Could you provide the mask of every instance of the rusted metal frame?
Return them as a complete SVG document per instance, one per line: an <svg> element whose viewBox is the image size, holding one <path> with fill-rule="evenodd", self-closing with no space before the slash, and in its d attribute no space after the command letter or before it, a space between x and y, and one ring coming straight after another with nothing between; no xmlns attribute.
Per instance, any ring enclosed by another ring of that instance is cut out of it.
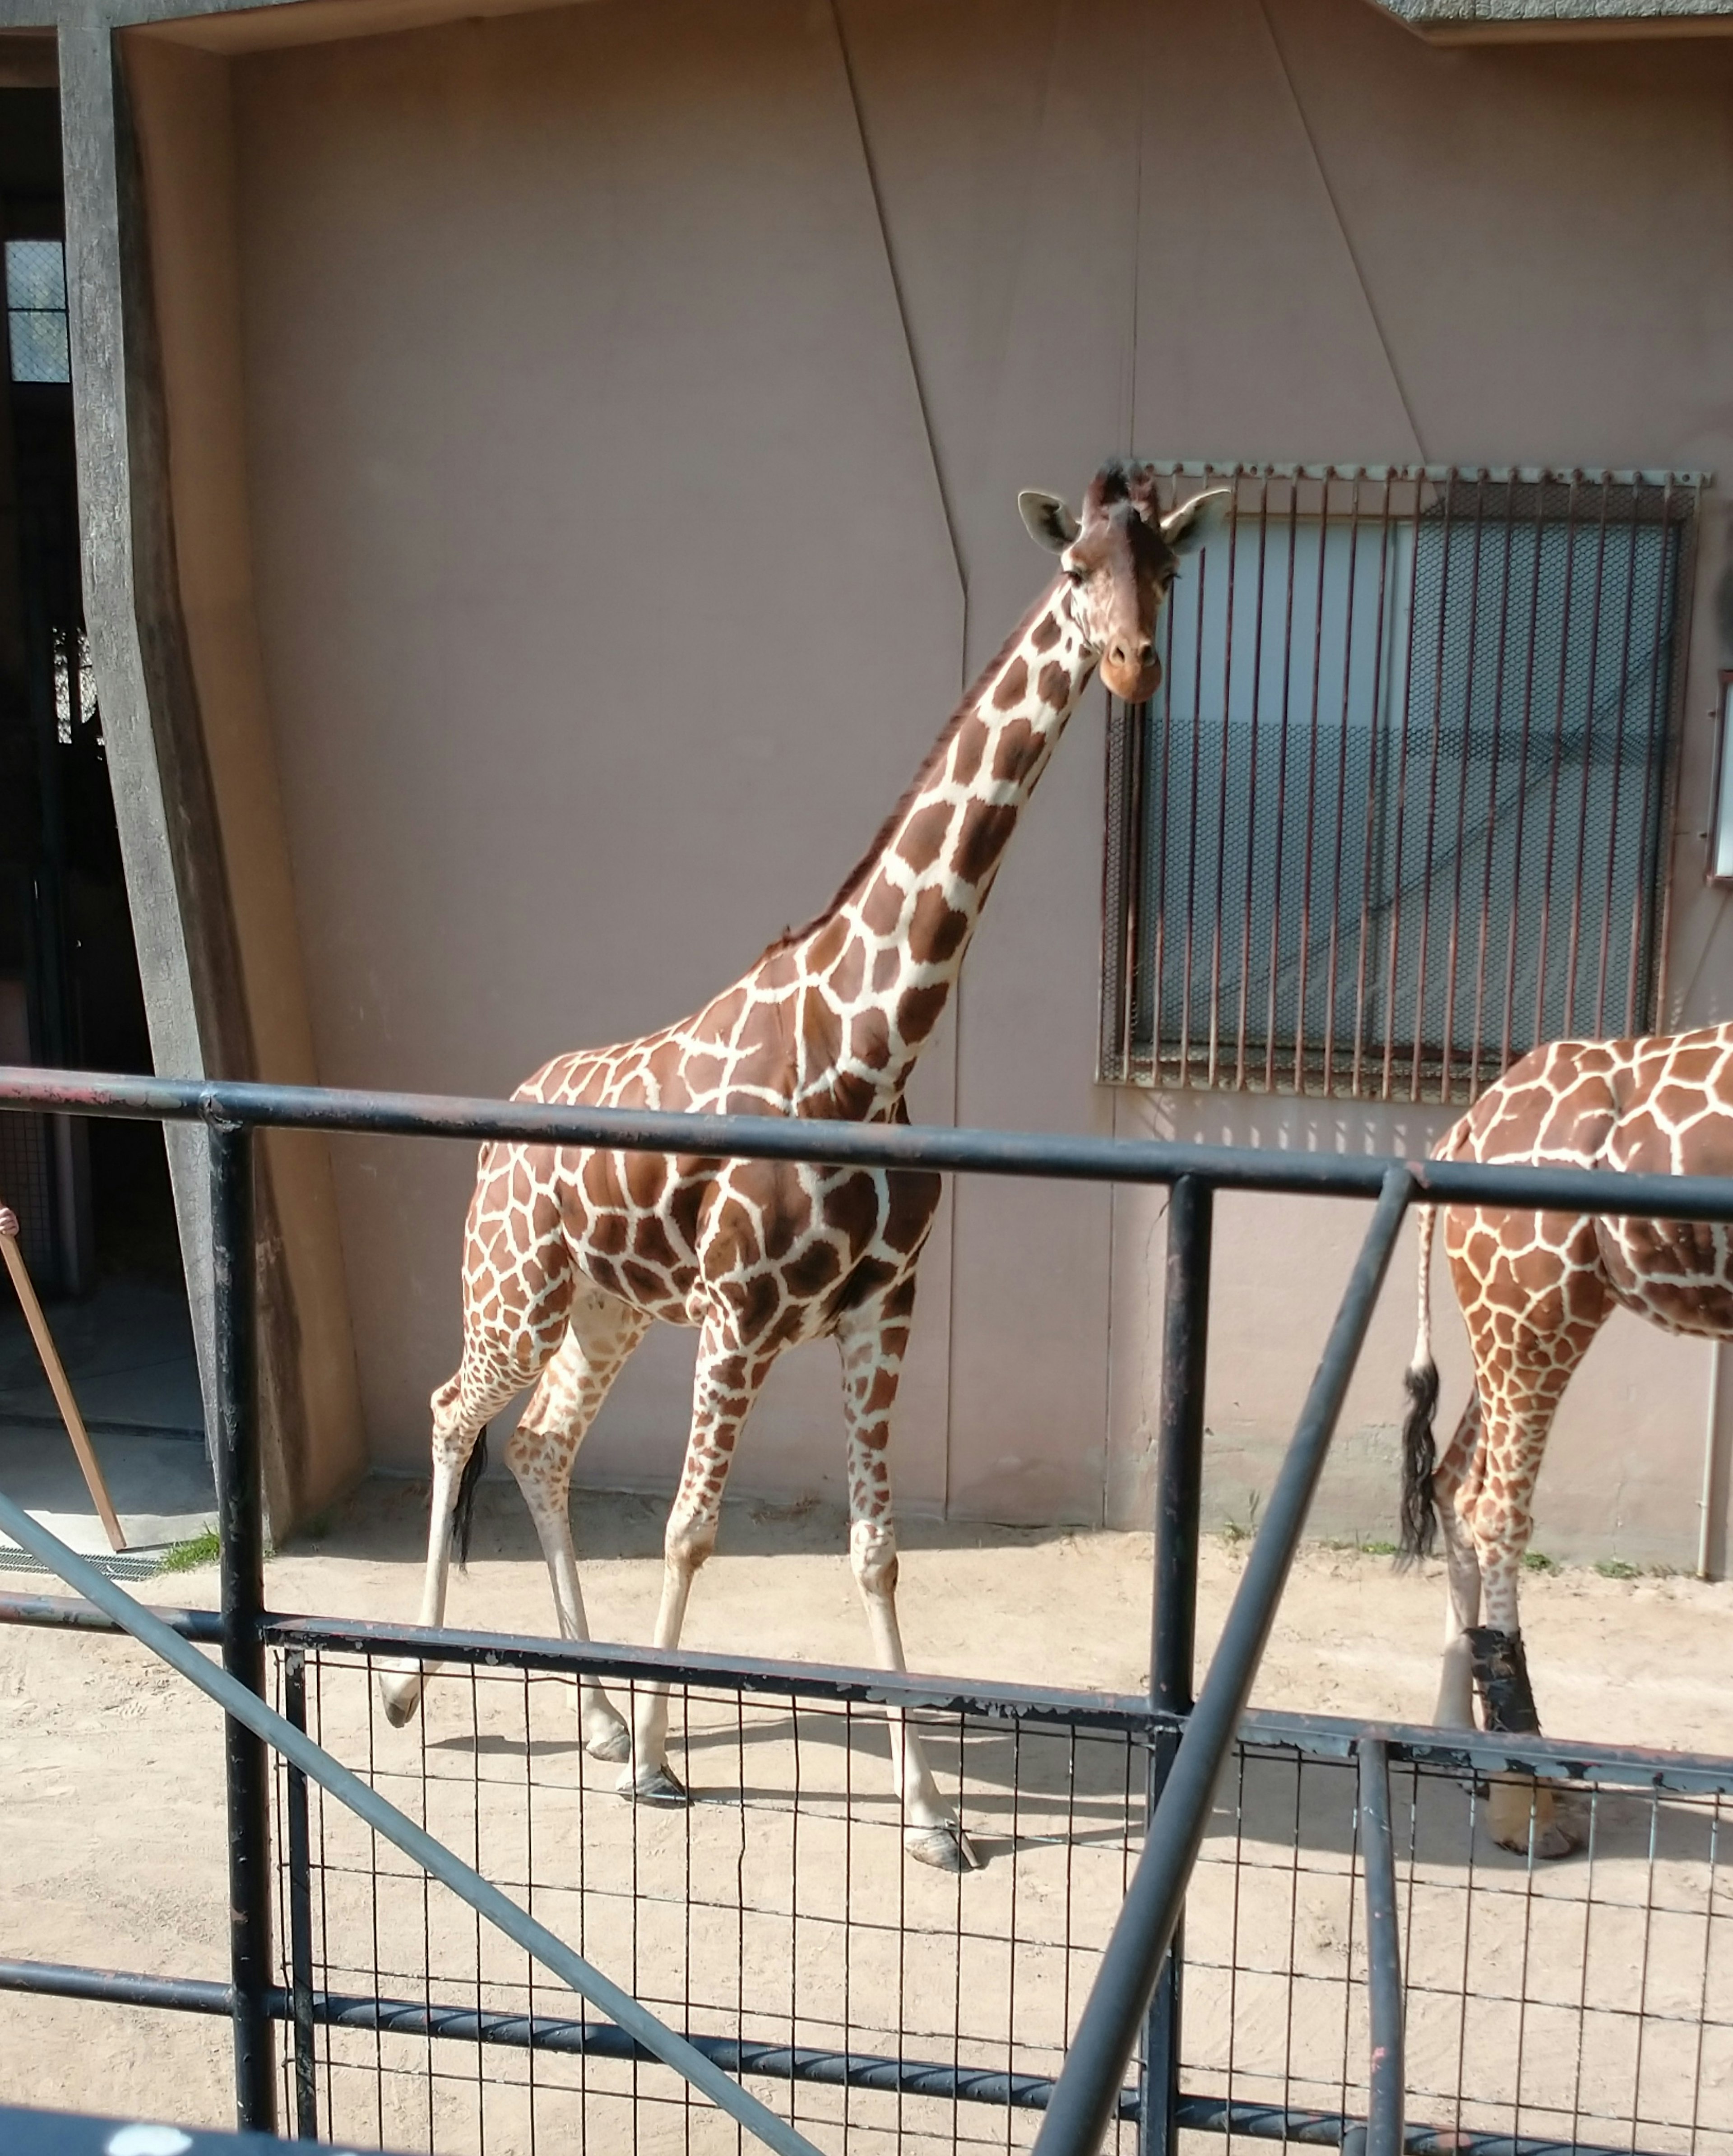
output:
<svg viewBox="0 0 1733 2156"><path fill-rule="evenodd" d="M1342 870L1347 808L1346 786L1354 660L1354 626L1359 536L1360 528L1362 474L1356 469L1352 474L1347 572L1347 601L1344 629L1343 685L1339 742L1334 850L1330 882L1332 894L1326 978L1325 1024L1322 1056L1322 1090L1327 1097L1333 1091L1336 1009L1343 898Z"/></svg>
<svg viewBox="0 0 1733 2156"><path fill-rule="evenodd" d="M1294 1434L1273 1486L1264 1524L1255 1541L1106 1947L1035 2143L1037 2156L1093 2156L1100 2148L1180 1915L1207 1825L1221 1766L1234 1742L1382 1281L1417 1183L1411 1169L1392 1168L1383 1177L1378 1202L1345 1291Z"/></svg>
<svg viewBox="0 0 1733 2156"><path fill-rule="evenodd" d="M1317 574L1314 599L1314 641L1299 937L1295 1001L1293 1084L1296 1093L1304 1092L1305 1000L1309 974L1313 870L1314 854L1317 770L1319 748L1322 633L1331 485L1334 468L1325 465L1320 483Z"/></svg>
<svg viewBox="0 0 1733 2156"><path fill-rule="evenodd" d="M1186 905L1183 947L1182 989L1177 1083L1182 1089L1190 1083L1191 1047L1191 1002L1196 921L1197 850L1199 820L1200 748L1202 728L1201 692L1208 548L1197 554L1197 596L1192 710L1190 803L1187 839Z"/></svg>
<svg viewBox="0 0 1733 2156"><path fill-rule="evenodd" d="M1237 476L1230 503L1224 630L1221 762L1217 785L1215 894L1211 927L1211 968L1208 1048L1206 1083L1213 1088L1218 1080L1221 1039L1221 970L1224 929L1228 805L1231 776L1232 704L1231 693L1233 667L1233 626L1237 577ZM1201 678L1202 654L1200 642L1199 668Z"/></svg>
<svg viewBox="0 0 1733 2156"><path fill-rule="evenodd" d="M1589 670L1584 699L1581 783L1578 793L1576 873L1572 879L1571 913L1563 1013L1566 1030L1577 1032L1576 997L1582 914L1582 889L1586 865L1590 783L1595 748L1602 611L1606 569L1606 551L1611 483L1603 475L1597 526L1595 574L1589 633ZM1611 911L1612 864L1609 860L1607 881L1603 903L1603 916ZM1615 798L1619 787L1617 759L1612 766L1612 790Z"/></svg>
<svg viewBox="0 0 1733 2156"><path fill-rule="evenodd" d="M1385 482L1379 531L1378 589L1375 623L1365 833L1355 983L1355 1034L1350 1070L1350 1091L1355 1097L1361 1096L1365 1078L1369 957L1372 937L1373 898L1377 844L1381 822L1379 814L1379 759L1386 691L1385 643L1395 480Z"/></svg>
<svg viewBox="0 0 1733 2156"><path fill-rule="evenodd" d="M1634 616L1641 534L1640 496L1633 489L1631 516L1628 524L1629 547L1617 685L1617 711L1614 741L1614 762L1616 772L1622 759L1626 717L1631 696L1631 641ZM1606 1005L1611 955L1612 912L1610 905L1603 916L1596 999L1595 1035L1599 1038L1606 1036ZM1607 846L1607 875L1609 891L1616 872L1622 789L1616 784L1613 790ZM1662 547L1664 557L1665 534L1662 532Z"/></svg>
<svg viewBox="0 0 1733 2156"><path fill-rule="evenodd" d="M1121 962L1124 973L1119 1032L1120 1068L1127 1078L1133 1075L1134 1054L1134 1011L1145 893L1139 869L1144 839L1149 734L1153 706L1147 702L1124 709L1125 775L1129 795L1126 814L1126 842L1124 857L1124 922Z"/></svg>
<svg viewBox="0 0 1733 2156"><path fill-rule="evenodd" d="M1492 938L1492 888L1498 837L1498 789L1504 727L1504 688L1515 523L1515 488L1509 483L1504 485L1504 542L1498 630L1496 639L1487 817L1487 834L1478 942L1475 1001L1468 1088L1469 1098L1478 1097L1485 1036L1487 968Z"/></svg>
<svg viewBox="0 0 1733 2156"><path fill-rule="evenodd" d="M1453 467L1444 485L1437 631L1435 647L1431 750L1428 766L1426 829L1422 851L1419 937L1415 973L1413 1032L1409 1084L1409 1100L1420 1101L1424 1044L1424 1026L1436 837L1439 768L1442 740L1443 665L1452 562L1451 537L1458 475ZM1419 533L1417 526L1417 575Z"/></svg>
<svg viewBox="0 0 1733 2156"><path fill-rule="evenodd" d="M1245 1089L1250 983L1252 963L1252 930L1256 850L1259 715L1262 700L1264 597L1267 562L1268 482L1265 478L1260 486L1251 722L1252 738L1247 820L1247 836L1242 931L1242 952L1237 1025L1236 1088Z"/></svg>
<svg viewBox="0 0 1733 2156"><path fill-rule="evenodd" d="M1126 1042L1129 998L1126 969L1128 916L1137 879L1131 870L1129 762L1133 707L1108 694L1104 734L1104 796L1107 805L1103 849L1098 977L1098 1078L1112 1082L1127 1075Z"/></svg>
<svg viewBox="0 0 1733 2156"><path fill-rule="evenodd" d="M1154 880L1154 937L1150 970L1149 1072L1152 1081L1159 1080L1161 1058L1161 1011L1167 950L1166 834L1171 811L1170 775L1173 729L1171 691L1174 635L1174 610L1171 605L1165 612L1165 649L1161 697L1160 779L1158 793L1160 843L1150 869ZM1157 706L1153 701L1148 707L1147 727L1153 728ZM1144 758L1146 769L1150 750L1146 730ZM1139 959L1140 968L1142 926L1140 921ZM1139 853L1139 872L1147 855ZM1140 834L1139 845L1144 844L1146 834Z"/></svg>
<svg viewBox="0 0 1733 2156"><path fill-rule="evenodd" d="M1534 531L1534 557L1527 614L1528 634L1521 710L1521 724L1512 876L1513 896L1507 932L1507 962L1499 1060L1501 1070L1511 1063L1514 1012L1517 938L1522 886L1522 858L1529 788L1529 752L1532 730L1532 703L1535 654L1538 639L1538 595L1545 534L1544 474L1537 482Z"/></svg>
<svg viewBox="0 0 1733 2156"><path fill-rule="evenodd" d="M1664 495L1659 525L1660 540L1656 578L1654 629L1650 645L1644 776L1639 825L1646 847L1653 832L1654 872L1664 889L1671 884L1667 833L1652 822L1652 795L1656 757L1657 710L1668 581L1668 559L1672 486L1670 478ZM1644 922L1647 878L1639 875L1628 968L1625 1031L1643 1030L1648 1014L1638 1018L1639 969L1645 942Z"/></svg>
<svg viewBox="0 0 1733 2156"><path fill-rule="evenodd" d="M1484 472L1477 476L1463 706L1463 730L1453 860L1451 914L1445 972L1445 995L1440 1050L1439 1101L1449 1102L1460 937L1463 862L1467 850L1468 787L1473 717L1476 646L1479 624L1478 609L1486 504L1486 480ZM1443 629L1441 609L1441 703Z"/></svg>
<svg viewBox="0 0 1733 2156"><path fill-rule="evenodd" d="M1557 814L1565 752L1565 710L1569 675L1571 617L1576 553L1577 503L1581 474L1574 469L1570 475L1565 521L1565 577L1561 613L1557 689L1556 697L1544 863L1540 889L1540 921L1537 956L1533 1034L1536 1042L1546 1039L1551 1029L1545 1020L1546 972L1550 938L1553 875L1556 855Z"/></svg>
<svg viewBox="0 0 1733 2156"><path fill-rule="evenodd" d="M1286 785L1292 699L1292 638L1298 521L1298 475L1289 479L1288 540L1286 583L1281 714L1278 738L1277 793L1278 808L1273 882L1268 979L1266 1009L1264 1091L1274 1091L1282 916L1282 887L1286 835Z"/></svg>
<svg viewBox="0 0 1733 2156"><path fill-rule="evenodd" d="M1415 635L1415 617L1425 481L1417 482L1409 578L1409 596L1401 673L1401 691L1395 824L1391 865L1385 992L1385 1037L1380 1097L1387 1101L1393 1097L1396 1027L1396 978L1401 933L1402 881L1410 737L1410 715Z"/></svg>
<svg viewBox="0 0 1733 2156"><path fill-rule="evenodd" d="M1691 482L1680 526L1674 586L1675 598L1669 648L1669 707L1662 712L1663 793L1657 840L1657 868L1661 895L1658 920L1654 932L1655 962L1651 1004L1658 1024L1667 995L1672 903L1672 839L1676 817L1680 759L1678 737L1681 730L1694 598L1694 588L1698 503L1702 481ZM1674 521L1672 501L1675 486L1687 484L1678 475L1668 475L1663 506L1661 565L1657 613L1664 616L1668 536ZM1653 767L1653 758L1645 765L1646 777Z"/></svg>

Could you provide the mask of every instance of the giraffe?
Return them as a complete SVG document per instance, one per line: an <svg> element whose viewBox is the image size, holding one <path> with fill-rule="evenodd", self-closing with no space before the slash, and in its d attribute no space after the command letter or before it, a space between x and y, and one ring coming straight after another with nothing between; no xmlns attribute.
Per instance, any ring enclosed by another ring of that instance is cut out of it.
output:
<svg viewBox="0 0 1733 2156"><path fill-rule="evenodd" d="M1569 1380L1608 1314L1622 1306L1672 1333L1733 1338L1733 1234L1725 1226L1454 1206L1419 1211L1419 1332L1406 1380L1401 1556L1430 1555L1442 1526L1448 1585L1446 1643L1436 1718L1443 1726L1472 1727L1477 1689L1488 1729L1538 1732L1518 1613L1519 1572L1532 1529L1531 1499L1548 1433ZM1662 1173L1733 1174L1733 1024L1666 1037L1545 1043L1514 1064L1433 1147L1436 1158ZM1436 1458L1432 1424L1439 1383L1430 1338L1429 1274L1437 1214L1442 1209L1450 1270L1475 1359L1476 1388L1442 1459ZM1556 1858L1577 1845L1575 1828L1544 1789L1500 1780L1490 1790L1491 1828L1502 1845Z"/></svg>
<svg viewBox="0 0 1733 2156"><path fill-rule="evenodd" d="M454 1543L460 1562L489 1421L525 1386L535 1388L504 1455L528 1506L548 1565L563 1636L589 1638L568 1513L568 1486L577 1450L623 1364L656 1319L698 1328L689 1444L666 1532L656 1647L677 1646L693 1579L715 1543L724 1486L739 1434L775 1358L800 1342L834 1337L841 1358L851 1565L880 1666L902 1669L887 1443L913 1307L917 1263L940 1199L938 1175L492 1143L482 1147L464 1245L462 1363L434 1395L429 1536L421 1623L440 1624ZM1030 535L1058 557L1059 572L963 700L875 840L822 913L771 943L748 972L691 1018L624 1045L555 1057L517 1089L517 1100L882 1122L906 1121L905 1086L945 1007L1010 839L1091 675L1127 700L1146 699L1160 682L1156 622L1180 562L1220 521L1226 488L1162 513L1149 467L1114 461L1096 474L1077 516L1060 497L1026 491L1018 504ZM640 1687L630 1729L598 1684L580 1686L580 1726L590 1755L621 1763L620 1792L645 1803L681 1804L687 1794L667 1763L666 1690ZM912 1857L954 1872L977 1861L911 1730L892 1717L892 1770ZM416 1710L429 1670L412 1664L383 1679L387 1717L400 1727Z"/></svg>

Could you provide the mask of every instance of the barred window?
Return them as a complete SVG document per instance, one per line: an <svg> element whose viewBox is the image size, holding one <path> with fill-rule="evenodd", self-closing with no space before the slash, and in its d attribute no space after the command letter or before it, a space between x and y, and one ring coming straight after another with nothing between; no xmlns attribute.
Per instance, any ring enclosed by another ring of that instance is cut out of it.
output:
<svg viewBox="0 0 1733 2156"><path fill-rule="evenodd" d="M1677 699L1700 477L1673 474L1191 465L1161 467L1165 499L1232 481L1232 525L1182 574L1164 621L1164 685L1147 706L1110 706L1101 1044L1102 1076L1156 1085L1450 1101L1468 1099L1537 1040L1642 1031L1654 1024Z"/></svg>

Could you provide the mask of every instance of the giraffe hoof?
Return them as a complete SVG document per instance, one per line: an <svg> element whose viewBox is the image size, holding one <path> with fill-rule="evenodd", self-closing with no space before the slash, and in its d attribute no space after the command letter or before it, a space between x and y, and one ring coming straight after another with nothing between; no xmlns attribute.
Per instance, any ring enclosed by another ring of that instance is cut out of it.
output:
<svg viewBox="0 0 1733 2156"><path fill-rule="evenodd" d="M1498 1845L1514 1854L1547 1862L1556 1861L1573 1853L1581 1845L1582 1836L1578 1821L1552 1791L1517 1780L1500 1780L1494 1782L1489 1793L1489 1823L1493 1840Z"/></svg>
<svg viewBox="0 0 1733 2156"><path fill-rule="evenodd" d="M982 1861L968 1836L956 1822L928 1828L905 1830L903 1839L906 1853L914 1860L949 1874L962 1874L982 1867Z"/></svg>
<svg viewBox="0 0 1733 2156"><path fill-rule="evenodd" d="M413 1720L419 1706L420 1694L419 1686L412 1690L395 1691L388 1682L381 1686L382 1702L386 1719L391 1727L399 1729L404 1727Z"/></svg>
<svg viewBox="0 0 1733 2156"><path fill-rule="evenodd" d="M666 1808L684 1807L689 1801L686 1788L664 1763L644 1768L635 1774L630 1767L620 1777L616 1784L618 1792L640 1804Z"/></svg>
<svg viewBox="0 0 1733 2156"><path fill-rule="evenodd" d="M616 1717L605 1723L599 1722L586 1730L584 1740L584 1748L589 1757L600 1762L620 1763L630 1761L631 1749L630 1733L624 1722Z"/></svg>

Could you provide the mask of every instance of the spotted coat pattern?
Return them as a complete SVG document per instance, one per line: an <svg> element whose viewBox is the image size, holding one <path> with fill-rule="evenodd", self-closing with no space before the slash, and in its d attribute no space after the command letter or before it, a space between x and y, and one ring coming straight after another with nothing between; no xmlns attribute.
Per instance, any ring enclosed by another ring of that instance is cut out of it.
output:
<svg viewBox="0 0 1733 2156"><path fill-rule="evenodd" d="M1532 1531L1532 1498L1550 1428L1570 1379L1608 1314L1622 1306L1670 1332L1733 1338L1733 1246L1725 1226L1449 1206L1421 1214L1421 1334L1416 1363L1431 1360L1427 1315L1431 1242L1440 1213L1453 1286L1468 1331L1476 1372L1475 1394L1438 1463L1432 1489L1444 1537L1452 1596L1439 1719L1463 1725L1473 1719L1463 1634L1480 1621L1516 1635L1520 1567ZM1433 1148L1440 1159L1661 1173L1733 1174L1733 1024L1666 1036L1602 1042L1558 1041L1536 1048L1485 1092Z"/></svg>
<svg viewBox="0 0 1733 2156"><path fill-rule="evenodd" d="M789 1347L830 1335L842 1362L851 1557L881 1659L901 1667L887 1445L914 1301L916 1266L941 1197L937 1175L493 1143L483 1147L465 1238L462 1363L433 1397L435 1492L424 1622L440 1621L456 1481L484 1425L527 1385L535 1389L505 1453L542 1535L564 1630L587 1636L565 1509L575 1454L620 1369L655 1319L698 1328L690 1440L668 1526L658 1645L676 1645L692 1576L713 1545L727 1476L742 1429L774 1359ZM1048 497L1062 570L962 702L876 841L823 914L773 943L742 978L681 1023L622 1045L558 1056L525 1082L515 1097L534 1101L874 1122L904 1120L907 1080L941 1017L1005 850L1065 725L1098 665L1117 663L1120 690L1147 695L1158 680L1154 621L1177 563L1145 469L1109 465L1092 484L1081 523ZM590 1686L582 1704L591 1750L623 1758L638 1794L672 1796L660 1702L648 1695L629 1747L612 1707ZM898 1774L915 1826L960 1844L909 1732L897 1733ZM394 1720L413 1712L424 1672L406 1671L387 1684Z"/></svg>

